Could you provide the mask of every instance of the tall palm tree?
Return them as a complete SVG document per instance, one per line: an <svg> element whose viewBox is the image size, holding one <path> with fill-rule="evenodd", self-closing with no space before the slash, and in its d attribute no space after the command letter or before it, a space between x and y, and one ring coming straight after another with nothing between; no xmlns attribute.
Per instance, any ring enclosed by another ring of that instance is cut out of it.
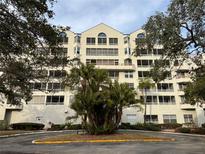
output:
<svg viewBox="0 0 205 154"><path fill-rule="evenodd" d="M116 81L113 83L110 81L106 71L102 70L96 69L91 65L85 65L81 64L81 66L77 68L73 68L67 78L64 84L68 85L71 89L75 89L75 98L73 102L71 102L71 108L75 110L77 114L82 117L82 121L84 126L88 133L93 134L100 134L111 133L118 128L119 124L121 120L122 112L123 108L136 105L140 101L136 99L136 92L129 88L127 84L120 84Z"/></svg>
<svg viewBox="0 0 205 154"><path fill-rule="evenodd" d="M146 120L145 120L147 113L147 90L152 88L155 87L155 84L151 82L152 81L148 78L143 79L145 80L140 80L139 84L138 88L139 87L140 90L141 88L144 102L144 123L146 123ZM151 118L151 115L150 116Z"/></svg>

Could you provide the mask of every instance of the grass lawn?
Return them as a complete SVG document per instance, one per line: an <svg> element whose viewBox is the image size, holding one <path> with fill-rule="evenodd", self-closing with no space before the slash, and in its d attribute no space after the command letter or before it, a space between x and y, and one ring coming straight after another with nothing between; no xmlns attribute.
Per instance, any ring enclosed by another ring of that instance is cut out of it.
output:
<svg viewBox="0 0 205 154"><path fill-rule="evenodd" d="M17 134L28 133L32 131L28 131L16 130L6 130L4 131L0 131L0 136L8 135L12 135Z"/></svg>
<svg viewBox="0 0 205 154"><path fill-rule="evenodd" d="M105 135L89 135L71 134L59 135L46 138L36 140L35 143L43 144L44 143L65 143L82 142L117 142L121 142L138 141L159 141L174 141L173 139L169 138L163 138L148 136L143 135L135 133L115 133L117 134Z"/></svg>

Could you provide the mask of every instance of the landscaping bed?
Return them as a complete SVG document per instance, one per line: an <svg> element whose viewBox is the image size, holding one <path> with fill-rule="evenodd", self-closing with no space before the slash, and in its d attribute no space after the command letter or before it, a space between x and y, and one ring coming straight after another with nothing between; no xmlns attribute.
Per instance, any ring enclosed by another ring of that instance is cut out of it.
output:
<svg viewBox="0 0 205 154"><path fill-rule="evenodd" d="M170 141L174 141L174 139L170 138L162 138L150 136L147 136L135 133L115 133L117 134L105 135L98 135L76 134L68 134L55 136L41 139L36 140L32 143L41 144L49 144L72 143L78 143L89 142L93 143L106 142L131 142L138 141L151 142Z"/></svg>
<svg viewBox="0 0 205 154"><path fill-rule="evenodd" d="M31 131L15 130L2 130L4 131L0 131L0 136L14 135L17 134L30 133Z"/></svg>

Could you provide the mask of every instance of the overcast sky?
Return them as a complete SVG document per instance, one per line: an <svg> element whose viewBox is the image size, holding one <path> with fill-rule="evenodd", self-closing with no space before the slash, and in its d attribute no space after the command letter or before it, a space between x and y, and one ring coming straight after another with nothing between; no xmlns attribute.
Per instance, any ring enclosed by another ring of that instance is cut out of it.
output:
<svg viewBox="0 0 205 154"><path fill-rule="evenodd" d="M54 5L54 10L55 14L54 19L50 22L56 25L71 26L71 30L75 32L79 33L83 31L100 23L104 23L109 25L124 33L129 33L134 31L140 28L147 21L148 17L152 15L157 11L164 11L167 7L170 0L58 0Z"/></svg>

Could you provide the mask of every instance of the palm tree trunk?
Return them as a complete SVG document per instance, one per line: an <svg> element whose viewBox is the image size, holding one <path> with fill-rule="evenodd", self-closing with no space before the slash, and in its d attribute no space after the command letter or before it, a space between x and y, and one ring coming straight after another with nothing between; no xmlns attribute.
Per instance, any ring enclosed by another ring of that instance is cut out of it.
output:
<svg viewBox="0 0 205 154"><path fill-rule="evenodd" d="M146 120L145 120L147 112L147 107L146 96L147 98L146 93L146 88L144 88L144 125L146 122Z"/></svg>

